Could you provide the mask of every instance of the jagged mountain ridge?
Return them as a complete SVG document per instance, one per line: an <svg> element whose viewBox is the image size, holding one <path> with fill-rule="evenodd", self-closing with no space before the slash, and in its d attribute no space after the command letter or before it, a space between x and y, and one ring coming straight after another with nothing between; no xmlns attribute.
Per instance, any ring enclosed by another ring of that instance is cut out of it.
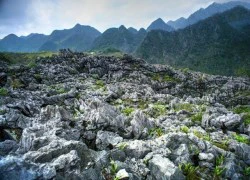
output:
<svg viewBox="0 0 250 180"><path fill-rule="evenodd" d="M239 111L236 112L226 108L237 106L247 108L250 101L250 88L249 79L208 75L194 72L183 72L164 65L151 65L142 60L127 56L120 58L100 56L91 56L64 50L57 56L38 58L35 66L0 66L1 74L0 109L0 128L1 132L0 143L0 173L2 179L16 179L20 178L28 180L35 179L85 179L101 180L118 178L141 179L184 179L190 176L185 169L186 165L194 170L192 176L205 179L222 178L234 178L248 179L243 170L250 165L249 123ZM223 169L223 173L214 174L215 168Z"/></svg>
<svg viewBox="0 0 250 180"><path fill-rule="evenodd" d="M233 9L206 19L188 27L174 32L154 31L148 33L141 45L136 52L138 56L146 59L152 63L165 63L179 67L187 67L196 70L210 73L230 75L237 75L237 73L244 75L249 75L250 66L249 61L250 56L249 52L250 46L249 42L250 42L249 28L250 24L250 11L242 7L237 7Z"/></svg>
<svg viewBox="0 0 250 180"><path fill-rule="evenodd" d="M111 28L107 30L94 41L92 46L92 50L98 50L108 48L112 48L120 50L127 53L133 53L137 48L143 40L147 33L145 29L143 29L143 28L138 31L135 31L135 29L131 29L131 28L128 29L123 25L118 28Z"/></svg>
<svg viewBox="0 0 250 180"><path fill-rule="evenodd" d="M7 36L0 41L0 51L4 52L27 52L50 51L57 51L62 48L71 48L72 50L83 51L89 50L93 42L101 33L93 27L81 25L77 24L77 25L70 29L61 30L57 30L53 31L50 35L36 34L31 34L25 37L19 37L13 34Z"/></svg>
<svg viewBox="0 0 250 180"><path fill-rule="evenodd" d="M233 8L237 6L242 6L248 9L250 9L250 3L238 1L230 1L232 2L222 3L224 4L214 3L210 5L206 8L202 8L197 11L189 16L187 19L183 18L183 17L178 19L175 21L170 21L166 23L176 29L181 29L196 23L199 21L203 20L214 15L218 13L222 13Z"/></svg>
<svg viewBox="0 0 250 180"><path fill-rule="evenodd" d="M163 30L169 32L174 31L174 28L167 24L160 18L158 18L158 19L151 23L147 29L148 32L154 30Z"/></svg>

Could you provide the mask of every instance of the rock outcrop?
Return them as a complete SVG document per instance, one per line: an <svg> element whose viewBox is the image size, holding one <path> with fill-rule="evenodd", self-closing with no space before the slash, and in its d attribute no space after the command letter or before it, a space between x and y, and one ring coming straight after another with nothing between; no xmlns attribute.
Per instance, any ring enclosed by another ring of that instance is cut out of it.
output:
<svg viewBox="0 0 250 180"><path fill-rule="evenodd" d="M1 66L0 81L0 169L1 179L89 179L93 180L112 179L179 179L192 178L215 179L219 178L248 179L249 175L250 156L249 135L250 129L248 117L250 100L250 79L208 75L195 72L185 72L161 65L150 65L140 59L135 59L126 55L122 58L102 56L89 56L83 53L74 53L68 50L63 50L56 56L37 59L35 67L19 66ZM244 113L234 110L244 108Z"/></svg>

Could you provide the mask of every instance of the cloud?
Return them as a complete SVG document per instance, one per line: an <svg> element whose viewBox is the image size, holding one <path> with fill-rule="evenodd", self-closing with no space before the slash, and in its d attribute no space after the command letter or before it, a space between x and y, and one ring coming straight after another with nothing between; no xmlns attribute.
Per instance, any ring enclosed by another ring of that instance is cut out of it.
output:
<svg viewBox="0 0 250 180"><path fill-rule="evenodd" d="M154 20L159 17L163 18L165 21L174 20L182 16L186 17L195 11L202 7L206 7L213 2L225 2L229 0L169 0L0 0L0 39L8 34L13 33L20 35L26 35L33 32L49 34L55 29L60 29L71 28L77 23L86 25L90 25L101 31L103 31L111 27L117 27L123 24L128 27L132 26L136 28L144 27L145 28ZM247 2L248 0L241 0Z"/></svg>

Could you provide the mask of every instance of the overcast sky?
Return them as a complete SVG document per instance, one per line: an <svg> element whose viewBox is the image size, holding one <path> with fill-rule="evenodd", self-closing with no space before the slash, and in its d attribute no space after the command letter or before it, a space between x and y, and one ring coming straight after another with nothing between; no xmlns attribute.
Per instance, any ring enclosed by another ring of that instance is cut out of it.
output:
<svg viewBox="0 0 250 180"><path fill-rule="evenodd" d="M0 39L11 33L14 33L18 35L27 35L33 32L39 33L50 34L55 29L60 29L71 28L77 23L84 25L90 25L102 32L108 28L113 27L119 27L122 23L127 27L133 27L138 28L142 27L146 28L151 22L159 17L166 21L178 19L180 17L187 17L192 13L202 7L206 7L213 2L227 2L231 0L0 0ZM250 2L250 0L242 0L240 1Z"/></svg>

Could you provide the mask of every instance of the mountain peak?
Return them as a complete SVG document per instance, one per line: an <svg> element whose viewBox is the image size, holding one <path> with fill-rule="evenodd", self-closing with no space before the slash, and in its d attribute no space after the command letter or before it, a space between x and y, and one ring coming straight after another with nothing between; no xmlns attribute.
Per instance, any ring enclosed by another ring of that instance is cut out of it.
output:
<svg viewBox="0 0 250 180"><path fill-rule="evenodd" d="M171 26L167 24L160 18L157 19L150 24L150 25L147 29L147 31L156 30L162 30L166 31L170 32L168 31L172 31L174 30Z"/></svg>
<svg viewBox="0 0 250 180"><path fill-rule="evenodd" d="M127 28L123 25L122 24L119 28L119 30L127 30Z"/></svg>

